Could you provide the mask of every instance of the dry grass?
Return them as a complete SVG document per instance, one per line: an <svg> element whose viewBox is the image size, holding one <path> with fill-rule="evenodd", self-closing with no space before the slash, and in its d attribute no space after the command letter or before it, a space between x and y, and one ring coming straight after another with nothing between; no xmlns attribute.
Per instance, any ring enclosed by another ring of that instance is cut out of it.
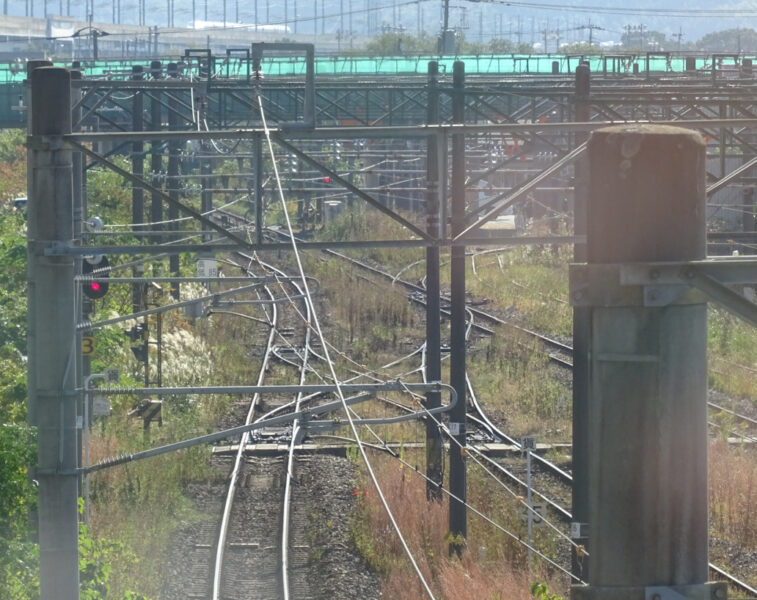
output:
<svg viewBox="0 0 757 600"><path fill-rule="evenodd" d="M571 391L564 373L550 367L549 358L544 349L538 341L516 331L500 330L495 336L480 344L477 351L469 352L468 369L477 397L490 414L505 420L507 431L516 436L538 434L540 439L559 441L569 439L571 428Z"/></svg>
<svg viewBox="0 0 757 600"><path fill-rule="evenodd" d="M710 445L709 460L710 509L710 522L715 534L736 543L745 549L757 550L757 460L742 450L730 448L723 441L715 441Z"/></svg>
<svg viewBox="0 0 757 600"><path fill-rule="evenodd" d="M712 303L708 309L708 353L711 358L709 368L710 386L728 395L747 398L757 398L757 378L754 373L757 368L757 329Z"/></svg>
<svg viewBox="0 0 757 600"><path fill-rule="evenodd" d="M524 548L511 539L492 531L492 527L471 514L469 526L468 548L459 559L448 555L448 503L426 500L425 481L411 470L382 455L372 461L383 491L421 571L437 598L510 600L525 600L530 598L530 581L547 579L540 565L535 564L529 577ZM384 597L396 600L415 600L426 596L423 586L411 566L369 479L365 478L355 490L360 496L358 514L353 523L353 531L357 545L372 567L382 573ZM518 529L518 517L514 510L515 505L478 478L471 481L468 500L505 527Z"/></svg>

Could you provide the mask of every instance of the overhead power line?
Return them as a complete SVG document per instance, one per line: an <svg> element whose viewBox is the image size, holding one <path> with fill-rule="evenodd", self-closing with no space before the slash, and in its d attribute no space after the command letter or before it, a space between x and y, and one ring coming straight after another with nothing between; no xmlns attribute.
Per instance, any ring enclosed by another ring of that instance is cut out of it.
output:
<svg viewBox="0 0 757 600"><path fill-rule="evenodd" d="M640 16L638 15L675 17L684 18L740 18L757 16L757 8L711 9L671 8L647 8L615 7L603 5L589 5L575 4L569 5L544 2L534 2L518 0L464 0L470 2L496 4L515 7L566 12L583 12L599 14Z"/></svg>

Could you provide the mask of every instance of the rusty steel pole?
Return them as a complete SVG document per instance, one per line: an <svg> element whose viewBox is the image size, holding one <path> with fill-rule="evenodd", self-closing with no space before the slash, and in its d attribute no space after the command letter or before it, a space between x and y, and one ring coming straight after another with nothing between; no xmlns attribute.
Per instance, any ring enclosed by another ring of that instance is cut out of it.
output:
<svg viewBox="0 0 757 600"><path fill-rule="evenodd" d="M454 440L449 443L449 484L451 495L449 509L449 528L452 539L450 549L458 553L462 551L467 536L466 479L466 468L465 459L460 445L466 445L466 306L465 302L466 280L466 268L465 245L453 245L450 251L451 261L450 382L457 394L457 402L449 415L449 427ZM451 228L453 238L465 229L465 136L461 132L452 135ZM465 95L464 80L465 76L464 63L457 60L453 66L452 110L454 123L464 123Z"/></svg>
<svg viewBox="0 0 757 600"><path fill-rule="evenodd" d="M586 428L588 420L587 407L588 368L587 351L589 328L589 308L582 306L573 306L573 345L572 430L572 512L571 537L578 546L585 549L589 547L588 530L588 457ZM580 239L586 235L588 180L587 159L585 155L578 158L574 167L574 196L573 201L574 233L578 241L574 245L574 259L576 263L586 262L586 242ZM587 123L590 119L590 71L588 65L578 65L575 74L574 121ZM581 553L574 551L572 555L571 568L574 575L585 582L588 575L588 565ZM580 132L575 134L575 146L580 145L588 139L588 133Z"/></svg>
<svg viewBox="0 0 757 600"><path fill-rule="evenodd" d="M430 245L426 248L426 373L428 381L441 381L440 289L440 252L438 246ZM438 149L437 137L433 135L428 137L426 211L428 234L436 239L440 234L440 216ZM442 471L442 445L441 434L434 419L426 418L426 455L427 497L440 500L442 496L441 487L443 482ZM427 122L432 125L439 122L438 62L432 60L428 65L428 85ZM441 395L437 392L426 392L426 408L431 409L441 405Z"/></svg>

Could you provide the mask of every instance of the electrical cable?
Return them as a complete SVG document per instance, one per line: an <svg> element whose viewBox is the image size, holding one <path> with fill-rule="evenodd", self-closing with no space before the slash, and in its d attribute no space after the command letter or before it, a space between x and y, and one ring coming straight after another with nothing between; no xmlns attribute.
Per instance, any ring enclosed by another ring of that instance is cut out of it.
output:
<svg viewBox="0 0 757 600"><path fill-rule="evenodd" d="M360 444L357 429L342 391L340 383L336 374L334 365L330 358L327 347L314 306L307 281L291 223L288 213L277 166L270 133L265 116L262 97L258 85L256 92L261 117L269 151L272 161L278 192L289 233L291 237L293 251L307 301L309 305L317 334L320 340L335 384L338 397L343 404L344 410L356 440L367 470L370 475L379 496L386 511L412 565L430 598L434 600L434 595L425 579L408 546L391 511L387 501L382 492L375 474L370 464L365 450Z"/></svg>

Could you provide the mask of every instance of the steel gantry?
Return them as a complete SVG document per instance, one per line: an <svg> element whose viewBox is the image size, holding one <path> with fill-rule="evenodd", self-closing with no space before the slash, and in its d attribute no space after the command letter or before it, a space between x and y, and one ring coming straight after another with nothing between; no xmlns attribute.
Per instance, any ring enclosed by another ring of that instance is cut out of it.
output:
<svg viewBox="0 0 757 600"><path fill-rule="evenodd" d="M68 519L75 521L75 480L81 473L75 450L75 417L82 412L74 379L88 374L66 365L79 360L73 344L76 331L88 329L84 307L75 303L74 274L82 256L130 256L133 317L147 319L145 263L170 274L174 305L182 307L178 257L188 254L207 260L229 250L289 249L289 245L265 234L273 216L271 161L261 148L270 133L283 191L297 216L297 234L306 234L348 207L362 205L375 221L393 221L395 234L342 241L303 241L300 248L351 247L425 247L430 290L439 287L439 251L449 250L453 257L453 386L459 402L450 421L452 433L464 446L465 312L464 247L494 244L574 244L576 260L583 261L586 226L586 139L589 133L612 122L641 120L683 125L704 132L703 165L709 180L710 210L728 234L742 227L745 239L727 242L747 252L754 247L754 206L743 201L755 183L752 172L757 154L754 82L748 72L728 80L705 73L590 74L588 66L576 63L570 75L496 76L465 73L464 62L455 63L452 78L433 63L424 77L316 77L306 63L296 75L271 76L257 48L217 58L206 51L188 50L182 57L95 77L81 77L66 69L30 64L27 106L31 107L29 150L30 182L29 258L30 270L30 419L49 434L40 445L40 520L49 538L42 536L43 598L50 597L53 581L72 566L54 558L56 551L77 544ZM131 220L113 233L83 226L99 207L87 204L86 179L93 169L112 169L131 189ZM458 548L465 536L465 462L460 446L453 449L455 503L451 503L450 527ZM586 451L575 455L577 537L589 546L581 526ZM440 483L441 445L433 427L428 427L430 481ZM428 302L428 342L439 345L439 304ZM312 62L312 51L295 45L268 45L265 54L303 54ZM531 236L521 222L541 219L549 225L549 235ZM248 218L252 225L244 231L230 225L220 208ZM72 319L60 319L49 299L66 296L62 311ZM426 388L428 407L438 407L440 388ZM429 372L440 378L439 352L432 352ZM577 305L577 340L585 333ZM64 406L59 415L50 411L51 400ZM576 380L579 397L588 383ZM44 371L39 365L54 364L57 370ZM585 369L576 368L577 378L588 376ZM74 591L56 597L75 598Z"/></svg>

